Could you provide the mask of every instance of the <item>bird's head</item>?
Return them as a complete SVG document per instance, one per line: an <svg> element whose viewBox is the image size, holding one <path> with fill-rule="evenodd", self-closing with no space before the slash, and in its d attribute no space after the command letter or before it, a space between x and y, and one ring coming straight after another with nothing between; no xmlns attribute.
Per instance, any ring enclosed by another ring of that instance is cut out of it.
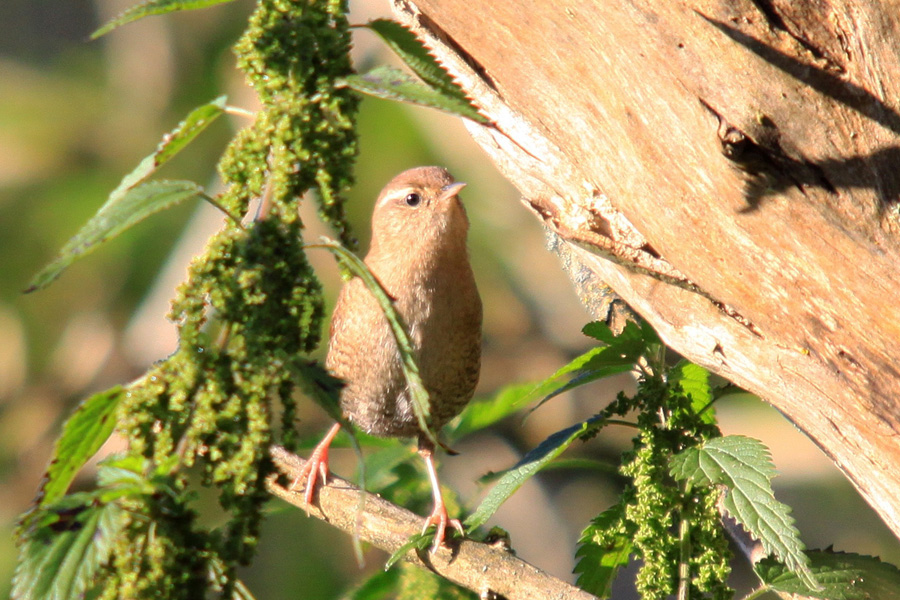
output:
<svg viewBox="0 0 900 600"><path fill-rule="evenodd" d="M465 210L458 196L465 183L456 182L447 170L440 167L419 167L402 172L391 180L382 191L376 203L372 220L372 252L417 252L433 250L438 251L440 247L460 245L464 247L468 228L468 221Z"/></svg>

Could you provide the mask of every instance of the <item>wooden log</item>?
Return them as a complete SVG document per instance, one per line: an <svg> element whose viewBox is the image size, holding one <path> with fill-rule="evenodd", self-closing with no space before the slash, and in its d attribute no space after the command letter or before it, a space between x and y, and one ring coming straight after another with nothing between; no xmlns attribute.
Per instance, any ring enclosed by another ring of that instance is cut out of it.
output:
<svg viewBox="0 0 900 600"><path fill-rule="evenodd" d="M703 0L648 2L501 0L474 4L461 0L394 0L395 15L423 38L494 125L469 125L470 132L524 196L524 203L560 237L568 252L636 309L676 351L766 399L806 432L841 468L894 532L900 536L900 213L900 19L894 5L879 2Z"/></svg>

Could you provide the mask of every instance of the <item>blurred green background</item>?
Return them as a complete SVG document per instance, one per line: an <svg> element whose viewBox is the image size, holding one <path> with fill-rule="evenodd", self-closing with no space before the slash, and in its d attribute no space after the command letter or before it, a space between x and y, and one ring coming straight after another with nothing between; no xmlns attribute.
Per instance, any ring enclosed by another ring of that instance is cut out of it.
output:
<svg viewBox="0 0 900 600"><path fill-rule="evenodd" d="M15 520L33 498L62 421L80 399L113 384L129 381L175 348L174 327L164 319L173 288L184 276L186 264L221 222L219 213L203 205L182 206L153 217L73 266L49 289L25 296L20 293L30 279L102 204L109 192L192 108L225 92L230 104L252 108L255 100L235 68L231 48L254 4L245 0L197 12L145 19L89 43L89 32L131 4L132 0L1 0L0 9L0 391L0 593L7 593L15 562L12 532ZM436 112L366 98L360 113L361 153L349 212L365 249L372 201L384 183L400 170L423 164L443 164L469 186L463 194L472 224L470 249L485 304L485 353L480 395L487 395L507 384L544 378L590 345L579 329L588 320L554 256L545 249L544 232L456 119ZM900 563L900 546L823 454L770 407L750 397L719 406L724 431L756 436L770 446L781 475L775 482L780 499L793 506L806 545L873 554ZM519 556L570 581L576 539L588 520L612 503L616 484L603 476L553 471L526 485L496 516L496 523L508 529ZM333 598L362 577L345 536L275 501L255 566L244 575L258 598ZM460 444L461 457L443 457L445 480L473 507L483 491L474 481L486 471L504 469L548 435L593 412L631 381L625 376L554 400L525 422L517 417ZM221 119L160 174L165 178L190 178L215 190L215 160L241 120ZM572 451L587 456L614 457L629 440L630 431L607 429L601 437ZM390 59L381 43L368 31L355 32L355 62L360 68ZM323 252L311 256L332 299L340 284L331 256ZM386 0L351 2L353 23L389 14ZM301 416L304 435L323 434L329 422L315 406L305 406ZM350 452L337 450L332 465L336 472L351 475L355 459ZM327 233L310 212L306 217L308 240ZM385 557L371 553L367 570L378 569ZM744 569L735 576L736 585L751 585ZM88 486L93 473L86 472L80 483ZM113 439L100 454L116 451Z"/></svg>

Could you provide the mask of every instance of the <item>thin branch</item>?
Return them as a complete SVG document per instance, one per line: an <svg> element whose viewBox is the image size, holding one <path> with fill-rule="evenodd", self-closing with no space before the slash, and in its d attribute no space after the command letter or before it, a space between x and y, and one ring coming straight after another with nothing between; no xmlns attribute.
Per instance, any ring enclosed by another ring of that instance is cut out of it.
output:
<svg viewBox="0 0 900 600"><path fill-rule="evenodd" d="M451 540L452 550L442 546L436 553L410 551L405 560L432 571L453 582L476 592L483 598L493 598L511 600L596 600L594 596L548 574L516 557L509 548L466 540ZM366 494L364 505L360 510L360 489L350 482L330 474L328 484L319 488L314 506L308 507L309 515L332 525L391 554L400 548L413 535L420 533L424 524L424 519L373 494ZM273 446L270 451L274 463L290 482L294 480L306 461L279 446ZM290 491L277 482L277 477L273 476L267 482L268 491L301 509L307 510L302 491Z"/></svg>

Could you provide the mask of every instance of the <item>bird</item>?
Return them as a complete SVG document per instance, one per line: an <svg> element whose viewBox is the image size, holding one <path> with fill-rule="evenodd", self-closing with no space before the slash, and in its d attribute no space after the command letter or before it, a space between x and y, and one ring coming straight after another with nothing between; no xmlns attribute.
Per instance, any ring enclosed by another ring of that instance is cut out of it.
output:
<svg viewBox="0 0 900 600"><path fill-rule="evenodd" d="M372 217L372 238L364 261L393 301L396 311L407 328L421 378L430 398L430 430L435 432L461 412L473 396L480 374L482 331L482 305L467 250L468 217L458 194L466 184L456 181L445 168L430 166L410 169L398 174L383 188L375 204ZM341 412L352 424L369 434L384 437L415 438L430 480L434 504L433 512L426 520L423 532L435 526L432 554L444 543L448 526L465 535L460 521L450 518L444 502L434 460L435 444L432 437L422 430L414 410L394 336L380 306L361 279L354 277L342 285L331 321L326 369L344 383L340 393ZM342 426L337 422L316 448L291 487L305 483L305 502L311 504L317 480L327 481L328 448Z"/></svg>

